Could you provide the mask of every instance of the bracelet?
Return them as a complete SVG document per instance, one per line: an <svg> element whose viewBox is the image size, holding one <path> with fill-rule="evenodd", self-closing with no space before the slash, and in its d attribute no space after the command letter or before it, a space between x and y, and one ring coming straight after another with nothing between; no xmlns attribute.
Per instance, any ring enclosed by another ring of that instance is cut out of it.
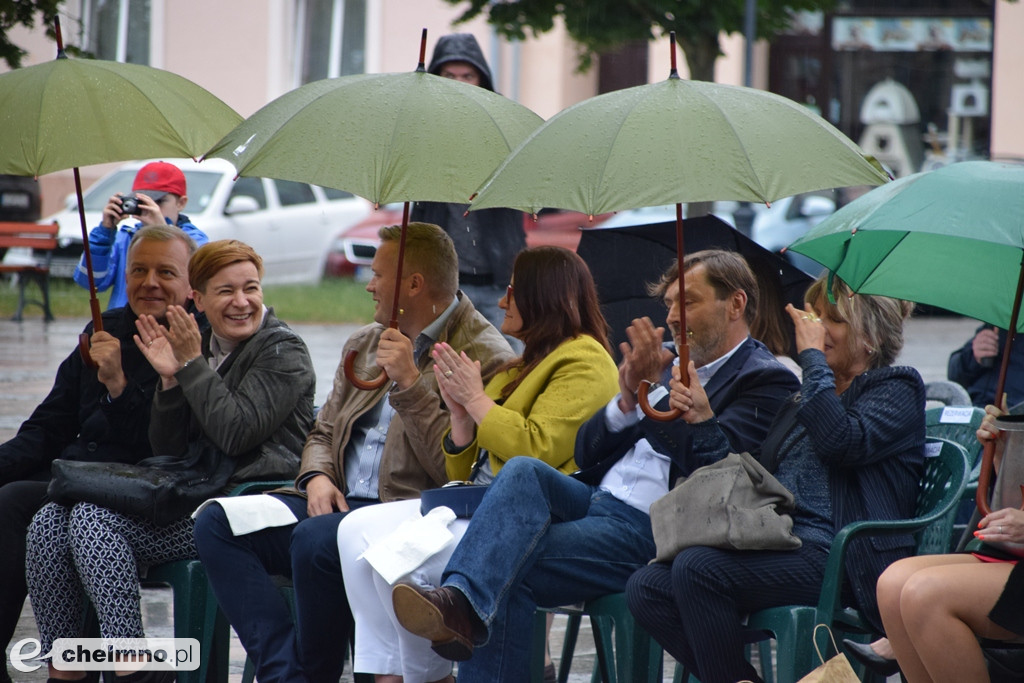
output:
<svg viewBox="0 0 1024 683"><path fill-rule="evenodd" d="M186 361L182 365L179 371L184 369L194 362L198 360L203 358L202 354Z"/></svg>

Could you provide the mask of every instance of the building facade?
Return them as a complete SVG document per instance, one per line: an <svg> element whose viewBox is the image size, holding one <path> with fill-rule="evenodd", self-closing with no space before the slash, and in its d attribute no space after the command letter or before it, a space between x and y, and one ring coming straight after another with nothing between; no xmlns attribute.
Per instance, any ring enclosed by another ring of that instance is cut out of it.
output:
<svg viewBox="0 0 1024 683"><path fill-rule="evenodd" d="M604 57L588 74L577 73L575 47L562 28L518 43L499 38L482 19L455 27L460 8L434 0L68 0L61 15L65 41L103 58L140 63L173 71L204 86L246 117L282 93L312 80L355 73L405 71L416 68L421 28L428 28L428 58L437 37L456 30L475 33L494 71L496 89L546 118L623 80L607 79L617 69L636 82L662 80L669 72L667 39L634 49L628 65L620 54ZM755 50L753 86L770 89L812 106L857 141L870 140L870 124L861 113L872 87L889 85L875 100L885 103L914 101L918 112L891 113L886 131L904 142L907 173L946 153L946 158L999 157L1024 158L1024 88L1015 72L1024 61L1024 3L998 0L847 0L835 14L799 16L792 33ZM724 54L716 66L716 81L743 84L743 39L737 35L722 38ZM26 66L52 59L56 49L40 28L13 30L12 39L29 50ZM70 173L56 173L44 178L44 215L57 209L71 189ZM85 183L102 175L109 167L82 169ZM883 104L876 104L872 120L876 121Z"/></svg>

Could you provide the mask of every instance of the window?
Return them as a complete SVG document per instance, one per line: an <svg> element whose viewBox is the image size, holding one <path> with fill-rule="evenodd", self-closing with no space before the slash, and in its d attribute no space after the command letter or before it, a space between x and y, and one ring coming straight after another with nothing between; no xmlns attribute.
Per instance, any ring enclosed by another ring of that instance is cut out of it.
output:
<svg viewBox="0 0 1024 683"><path fill-rule="evenodd" d="M314 203L316 200L312 188L308 184L291 181L279 180L275 180L274 183L277 189L279 199L281 206L287 206L310 203Z"/></svg>
<svg viewBox="0 0 1024 683"><path fill-rule="evenodd" d="M228 204L236 196L247 196L256 200L261 210L267 208L267 202L262 179L251 177L239 177L234 182L228 200Z"/></svg>
<svg viewBox="0 0 1024 683"><path fill-rule="evenodd" d="M147 65L150 61L150 0L83 0L83 49L101 59Z"/></svg>
<svg viewBox="0 0 1024 683"><path fill-rule="evenodd" d="M365 73L365 42L366 0L303 0L297 4L297 29L299 33L296 43L298 49L296 79L299 84L346 75Z"/></svg>
<svg viewBox="0 0 1024 683"><path fill-rule="evenodd" d="M349 192L328 187L323 187L324 194L328 200L338 200L351 198L355 195Z"/></svg>

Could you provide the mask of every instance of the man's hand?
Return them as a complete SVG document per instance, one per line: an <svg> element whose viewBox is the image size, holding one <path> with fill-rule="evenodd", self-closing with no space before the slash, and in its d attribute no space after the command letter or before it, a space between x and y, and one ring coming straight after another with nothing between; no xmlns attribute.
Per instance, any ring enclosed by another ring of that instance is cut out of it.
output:
<svg viewBox="0 0 1024 683"><path fill-rule="evenodd" d="M634 409L636 405L636 394L639 384L643 381L657 382L665 368L672 362L673 357L671 353L662 347L662 341L665 331L663 327L655 327L649 317L634 319L626 331L628 342L622 342L619 346L622 357L619 367L619 376L620 396L619 407L624 413Z"/></svg>
<svg viewBox="0 0 1024 683"><path fill-rule="evenodd" d="M999 354L998 337L998 333L996 329L986 327L979 331L972 340L972 351L975 361L982 365L986 359L993 359Z"/></svg>
<svg viewBox="0 0 1024 683"><path fill-rule="evenodd" d="M307 511L310 517L332 513L336 511L345 512L350 511L344 496L327 475L319 474L306 481Z"/></svg>
<svg viewBox="0 0 1024 683"><path fill-rule="evenodd" d="M400 389L406 389L416 382L420 375L413 356L413 343L397 329L388 327L382 332L378 345L376 356L376 364L384 370L390 379L396 383Z"/></svg>
<svg viewBox="0 0 1024 683"><path fill-rule="evenodd" d="M691 425L708 420L715 416L710 406L708 398L700 382L694 363L691 360L688 364L689 386L684 385L681 379L681 370L679 366L673 368L670 384L670 407L681 411L683 420Z"/></svg>
<svg viewBox="0 0 1024 683"><path fill-rule="evenodd" d="M105 331L96 332L91 336L90 357L97 366L97 379L105 385L111 398L118 398L128 383L124 374L121 363L120 341Z"/></svg>

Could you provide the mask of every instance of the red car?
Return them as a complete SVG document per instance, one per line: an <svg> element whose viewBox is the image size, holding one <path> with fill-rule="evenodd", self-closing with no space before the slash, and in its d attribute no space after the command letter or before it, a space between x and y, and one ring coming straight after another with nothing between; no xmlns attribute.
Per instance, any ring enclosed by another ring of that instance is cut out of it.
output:
<svg viewBox="0 0 1024 683"><path fill-rule="evenodd" d="M333 277L352 276L368 279L368 270L379 244L378 231L381 227L401 224L403 204L388 204L374 211L360 222L339 233L332 242L326 262L324 275ZM586 215L578 212L555 210L544 210L535 218L529 215L524 216L524 227L528 246L555 245L575 250L580 240L580 228L595 227L612 214L601 214L590 221Z"/></svg>

